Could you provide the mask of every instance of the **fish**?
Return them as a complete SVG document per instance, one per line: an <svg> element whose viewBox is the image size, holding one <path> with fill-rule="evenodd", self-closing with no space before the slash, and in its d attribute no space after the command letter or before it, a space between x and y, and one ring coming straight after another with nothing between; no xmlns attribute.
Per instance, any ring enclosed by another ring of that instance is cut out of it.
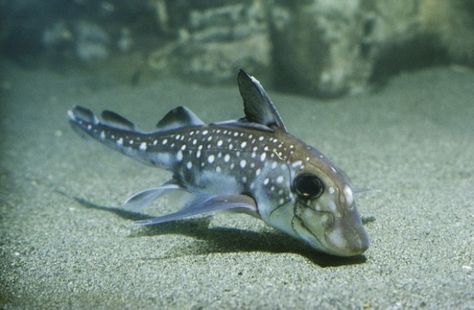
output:
<svg viewBox="0 0 474 310"><path fill-rule="evenodd" d="M98 117L88 108L77 106L68 111L69 121L73 129L143 163L170 171L172 175L170 180L159 186L147 189L133 195L124 202L124 209L140 212L161 197L172 192L179 192L188 197L176 212L139 221L139 225L154 225L227 210L248 214L262 220L272 227L292 237L303 241L317 251L336 256L347 257L361 255L369 248L369 239L361 220L351 183L346 174L319 151L289 133L275 105L259 81L241 69L237 76L239 91L243 101L244 115L241 119L206 123L185 106L178 106L167 113L150 132L136 128L134 123L117 113L106 110Z"/></svg>

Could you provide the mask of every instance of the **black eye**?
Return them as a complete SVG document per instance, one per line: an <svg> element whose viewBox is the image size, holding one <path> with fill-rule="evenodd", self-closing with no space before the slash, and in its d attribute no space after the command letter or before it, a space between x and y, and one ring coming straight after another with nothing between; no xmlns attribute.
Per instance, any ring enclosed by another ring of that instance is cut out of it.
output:
<svg viewBox="0 0 474 310"><path fill-rule="evenodd" d="M298 196L307 199L313 199L319 197L323 193L324 189L324 185L320 178L313 174L307 173L303 173L295 177L293 183L293 187Z"/></svg>

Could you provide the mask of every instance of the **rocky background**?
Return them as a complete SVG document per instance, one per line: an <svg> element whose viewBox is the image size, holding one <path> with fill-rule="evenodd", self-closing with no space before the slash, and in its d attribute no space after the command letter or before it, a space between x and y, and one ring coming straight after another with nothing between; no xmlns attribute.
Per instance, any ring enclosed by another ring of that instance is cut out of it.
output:
<svg viewBox="0 0 474 310"><path fill-rule="evenodd" d="M113 1L85 0L0 0L0 45L3 58L8 58L25 67L50 66L60 70L76 67L108 69L116 77L134 84L168 74L176 75L203 83L225 83L233 80L238 69L243 68L281 90L319 97L334 97L362 92L381 86L400 71L441 64L449 64L472 68L474 64L474 0L406 0L388 1L366 0L245 0L208 0L196 1L174 0Z"/></svg>

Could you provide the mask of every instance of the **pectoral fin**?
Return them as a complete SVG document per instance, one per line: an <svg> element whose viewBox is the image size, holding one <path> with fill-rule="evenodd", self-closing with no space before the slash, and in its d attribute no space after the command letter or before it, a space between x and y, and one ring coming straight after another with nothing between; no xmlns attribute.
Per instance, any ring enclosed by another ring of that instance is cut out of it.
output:
<svg viewBox="0 0 474 310"><path fill-rule="evenodd" d="M148 189L141 192L136 193L130 197L124 202L123 207L129 210L138 211L146 207L155 200L159 198L163 195L170 192L180 190L185 190L181 186L172 182L168 182L159 187Z"/></svg>
<svg viewBox="0 0 474 310"><path fill-rule="evenodd" d="M174 213L146 220L138 221L137 224L142 225L154 225L172 221L181 220L192 216L225 210L232 210L256 214L257 212L256 202L251 197L244 195L224 195L220 196L205 194L196 194L194 198L189 202L180 210Z"/></svg>

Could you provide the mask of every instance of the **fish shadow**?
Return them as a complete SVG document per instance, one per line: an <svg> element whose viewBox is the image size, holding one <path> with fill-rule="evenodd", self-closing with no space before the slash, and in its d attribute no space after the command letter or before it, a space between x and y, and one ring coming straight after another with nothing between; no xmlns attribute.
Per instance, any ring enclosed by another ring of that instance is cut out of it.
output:
<svg viewBox="0 0 474 310"><path fill-rule="evenodd" d="M133 229L129 237L135 238L139 237L172 234L178 234L190 237L200 241L191 246L187 245L182 248L178 248L175 252L180 254L157 258L158 259L169 259L192 255L202 255L214 253L262 252L278 254L289 253L301 255L313 263L321 267L332 267L361 264L366 262L367 258L363 255L351 257L339 257L330 255L316 251L303 242L286 235L275 230L258 232L233 228L221 227L209 227L212 216L198 218L194 218L166 223L154 226L141 226L137 229ZM143 214L116 207L101 206L81 198L74 197L73 199L81 205L85 207L97 210L110 212L122 218L129 220L141 220L153 218L154 217Z"/></svg>

